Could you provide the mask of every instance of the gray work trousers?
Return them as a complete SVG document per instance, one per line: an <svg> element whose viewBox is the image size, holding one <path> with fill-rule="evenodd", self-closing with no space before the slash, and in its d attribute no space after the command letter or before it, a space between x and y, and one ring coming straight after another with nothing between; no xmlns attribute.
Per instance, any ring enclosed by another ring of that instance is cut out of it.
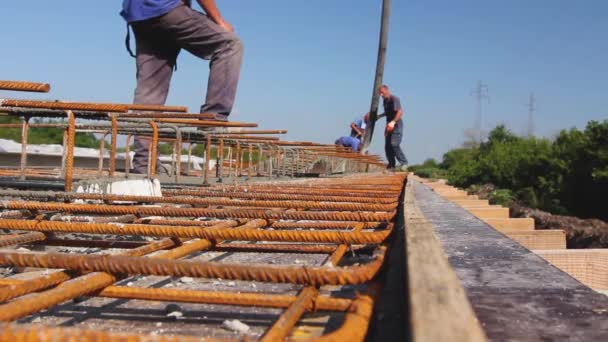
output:
<svg viewBox="0 0 608 342"><path fill-rule="evenodd" d="M237 90L243 53L243 46L236 34L227 31L215 23L207 16L184 5L179 6L163 16L132 24L136 42L137 85L135 92L134 104L164 105L168 94L171 79L179 51L183 49L202 59L210 60L210 70L206 98L200 110L201 113L210 113L228 116L232 110ZM145 173L147 169L150 139L135 136L134 143L135 154L132 167L137 173Z"/></svg>
<svg viewBox="0 0 608 342"><path fill-rule="evenodd" d="M397 159L400 164L407 164L408 161L400 145L401 145L403 132L402 124L403 123L399 122L391 133L387 134L385 138L385 151L388 162L388 168L392 168L396 167L395 159Z"/></svg>

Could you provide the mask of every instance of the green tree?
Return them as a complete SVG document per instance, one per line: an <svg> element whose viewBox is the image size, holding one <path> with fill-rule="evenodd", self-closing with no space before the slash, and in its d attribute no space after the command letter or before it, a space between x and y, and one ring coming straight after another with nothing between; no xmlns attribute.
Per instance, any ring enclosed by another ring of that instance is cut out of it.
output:
<svg viewBox="0 0 608 342"><path fill-rule="evenodd" d="M31 127L28 131L28 144L57 144L61 145L63 142L63 134L64 130L60 128L41 128ZM100 141L95 136L93 133L76 133L75 140L75 146L80 147L95 148L99 148ZM17 142L21 142L21 128L9 128L7 129L0 129L0 139L12 140ZM19 123L23 122L19 118L13 117L0 117L0 123ZM41 119L36 119L31 121L34 123L41 123L48 122ZM106 147L110 146L106 143Z"/></svg>
<svg viewBox="0 0 608 342"><path fill-rule="evenodd" d="M498 201L507 203L514 198L527 205L562 214L571 214L582 217L595 217L608 220L608 205L604 198L608 190L608 120L601 122L590 121L584 131L574 129L562 131L554 141L543 139L518 137L503 125L499 125L489 133L487 141L478 147L454 149L445 154L440 167L445 169L450 183L462 187L491 183L498 189L496 195Z"/></svg>
<svg viewBox="0 0 608 342"><path fill-rule="evenodd" d="M564 205L579 217L597 217L608 220L608 206L604 196L608 191L608 119L601 123L594 121L589 122L584 131L574 129L561 131L553 145L555 156L559 159L563 178L563 185L559 196Z"/></svg>

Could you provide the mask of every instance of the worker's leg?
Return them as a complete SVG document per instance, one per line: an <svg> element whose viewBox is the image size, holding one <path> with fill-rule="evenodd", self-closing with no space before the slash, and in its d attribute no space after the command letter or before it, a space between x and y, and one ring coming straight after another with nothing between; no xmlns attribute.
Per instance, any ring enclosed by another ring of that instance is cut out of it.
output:
<svg viewBox="0 0 608 342"><path fill-rule="evenodd" d="M143 23L134 25L134 29L136 40L136 44L137 86L135 91L134 104L164 105L168 94L170 82L172 75L175 62L179 49L170 39L155 28L153 20ZM146 173L147 170L149 146L151 141L149 138L136 136L134 140L134 155L132 168L135 173Z"/></svg>
<svg viewBox="0 0 608 342"><path fill-rule="evenodd" d="M402 149L401 150L402 134L402 129L399 125L399 127L395 127L395 129L391 135L391 141L390 141L394 155L399 163L403 165L403 164L407 165L408 163L407 159Z"/></svg>
<svg viewBox="0 0 608 342"><path fill-rule="evenodd" d="M391 139L392 133L385 135L385 152L388 163L387 168L394 168L395 166L395 156L393 150L393 148L391 143Z"/></svg>
<svg viewBox="0 0 608 342"><path fill-rule="evenodd" d="M243 46L236 34L227 31L218 25L205 15L186 6L181 6L159 19L170 33L180 47L201 58L211 60L206 99L201 108L201 112L219 114L224 118L228 116L232 110L236 95L243 55Z"/></svg>

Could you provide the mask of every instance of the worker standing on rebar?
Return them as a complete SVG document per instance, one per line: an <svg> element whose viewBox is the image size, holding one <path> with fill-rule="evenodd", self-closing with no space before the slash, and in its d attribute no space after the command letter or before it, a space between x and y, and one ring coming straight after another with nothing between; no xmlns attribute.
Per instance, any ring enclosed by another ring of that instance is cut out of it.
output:
<svg viewBox="0 0 608 342"><path fill-rule="evenodd" d="M191 9L191 0L123 0L123 9L121 14L132 28L135 35L136 44L137 86L135 92L134 104L164 105L168 94L171 79L179 52L182 48L202 59L210 60L210 70L205 102L200 109L201 113L215 114L215 120L227 121L234 104L239 79L243 53L242 43L235 33L232 25L223 19L214 0L197 0L206 14ZM137 136L134 141L135 153L133 160L133 173L146 173L150 140ZM129 35L127 35L127 47L133 56L129 46Z"/></svg>
<svg viewBox="0 0 608 342"><path fill-rule="evenodd" d="M388 162L387 169L406 171L408 162L406 157L400 145L401 145L403 133L403 120L402 122L403 110L400 100L397 96L392 95L387 85L382 85L379 90L379 94L383 99L384 114L378 116L378 119L386 115L387 124L385 130L385 151ZM395 159L400 162L397 168Z"/></svg>

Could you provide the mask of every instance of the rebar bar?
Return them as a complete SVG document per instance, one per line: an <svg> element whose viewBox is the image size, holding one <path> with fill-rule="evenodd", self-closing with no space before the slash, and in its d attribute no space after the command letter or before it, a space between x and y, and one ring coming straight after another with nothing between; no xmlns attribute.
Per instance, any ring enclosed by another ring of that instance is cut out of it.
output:
<svg viewBox="0 0 608 342"><path fill-rule="evenodd" d="M46 93L50 91L50 85L46 83L25 82L21 81L10 81L0 80L0 90L26 91L29 92L39 92Z"/></svg>
<svg viewBox="0 0 608 342"><path fill-rule="evenodd" d="M113 104L82 103L76 102L55 102L45 101L27 100L5 99L0 101L0 106L9 107L20 107L44 109L69 110L94 111L111 112L125 112L129 109L127 105Z"/></svg>
<svg viewBox="0 0 608 342"><path fill-rule="evenodd" d="M249 265L206 262L196 262L162 259L107 255L93 255L49 253L0 252L0 265L26 267L59 268L73 271L86 272L108 272L102 276L97 273L91 273L89 277L94 277L91 283L110 281L109 286L114 281L109 274L147 275L182 277L217 278L232 280L258 281L263 282L302 284L314 286L333 285L351 285L364 283L372 279L379 270L383 262L386 249L381 246L376 252L373 259L364 265L328 268L322 267ZM15 301L0 307L0 320L10 320L15 318L17 308L13 308ZM77 288L81 292L88 293L92 290ZM10 311L7 305L11 305Z"/></svg>
<svg viewBox="0 0 608 342"><path fill-rule="evenodd" d="M47 232L102 234L129 235L139 235L163 237L190 238L198 238L212 240L266 241L271 241L350 244L379 244L384 242L392 231L388 229L370 232L315 231L271 230L244 229L238 230L223 228L227 225L237 225L234 221L217 224L217 228L200 229L196 227L170 226L161 226L126 224L80 223L37 221L11 220L0 220L0 228L8 229Z"/></svg>
<svg viewBox="0 0 608 342"><path fill-rule="evenodd" d="M0 204L0 208L54 211L77 213L106 214L125 215L129 214L136 215L181 217L212 217L225 219L234 218L259 218L269 220L307 220L340 221L381 222L388 221L393 218L395 211L387 212L346 212L338 211L334 212L320 211L277 211L258 209L219 209L160 207L107 205L101 206L89 204L74 204L8 201Z"/></svg>
<svg viewBox="0 0 608 342"><path fill-rule="evenodd" d="M295 302L296 297L294 296L275 294L222 292L214 291L200 291L176 289L139 288L135 287L116 286L109 286L95 295L100 297L149 300L158 301L173 301L177 302L209 304L240 306L248 306L274 308L285 308ZM306 306L305 311L345 311L352 305L352 300L343 298L335 298L319 296L313 305Z"/></svg>

